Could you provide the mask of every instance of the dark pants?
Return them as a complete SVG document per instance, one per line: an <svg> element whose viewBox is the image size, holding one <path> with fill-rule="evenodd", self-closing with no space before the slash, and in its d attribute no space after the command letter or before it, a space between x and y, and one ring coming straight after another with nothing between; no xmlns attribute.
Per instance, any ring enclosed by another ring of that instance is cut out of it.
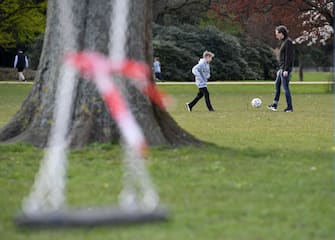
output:
<svg viewBox="0 0 335 240"><path fill-rule="evenodd" d="M155 72L155 77L161 81L163 80L162 77L161 73L159 72Z"/></svg>
<svg viewBox="0 0 335 240"><path fill-rule="evenodd" d="M287 106L288 109L293 109L292 103L292 99L291 94L289 87L290 78L291 73L289 73L287 77L284 77L283 75L283 71L281 68L277 73L277 77L275 83L275 94L274 103L277 104L278 104L280 98L281 88L281 84L283 87L284 93L286 98Z"/></svg>
<svg viewBox="0 0 335 240"><path fill-rule="evenodd" d="M192 108L193 108L202 97L205 96L205 99L208 110L213 110L213 108L210 101L210 96L208 95L210 95L208 91L207 87L203 87L205 88L199 88L199 91L197 95L192 101L192 102L189 103L189 107Z"/></svg>

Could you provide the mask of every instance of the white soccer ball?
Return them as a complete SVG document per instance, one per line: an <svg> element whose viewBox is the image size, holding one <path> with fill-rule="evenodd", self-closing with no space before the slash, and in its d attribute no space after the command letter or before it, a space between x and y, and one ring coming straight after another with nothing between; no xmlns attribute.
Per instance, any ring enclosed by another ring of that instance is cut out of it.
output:
<svg viewBox="0 0 335 240"><path fill-rule="evenodd" d="M259 98L254 98L253 100L252 98L251 105L255 108L259 108L262 104L262 100Z"/></svg>

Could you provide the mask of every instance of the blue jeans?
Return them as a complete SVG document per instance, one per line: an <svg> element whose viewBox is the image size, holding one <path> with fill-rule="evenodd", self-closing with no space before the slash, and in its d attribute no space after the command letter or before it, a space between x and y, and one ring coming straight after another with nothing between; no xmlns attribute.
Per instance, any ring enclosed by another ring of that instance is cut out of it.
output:
<svg viewBox="0 0 335 240"><path fill-rule="evenodd" d="M277 104L278 104L280 98L281 88L281 84L283 87L284 93L286 98L287 106L288 109L293 109L292 103L292 99L291 94L289 87L290 77L291 79L291 75L290 71L287 77L282 76L284 71L281 68L277 73L277 75L275 83L275 94L274 103Z"/></svg>

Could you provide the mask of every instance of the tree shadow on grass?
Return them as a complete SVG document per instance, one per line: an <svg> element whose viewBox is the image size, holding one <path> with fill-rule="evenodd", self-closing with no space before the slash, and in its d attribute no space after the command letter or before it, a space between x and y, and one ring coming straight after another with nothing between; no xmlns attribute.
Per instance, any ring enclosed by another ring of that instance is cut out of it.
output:
<svg viewBox="0 0 335 240"><path fill-rule="evenodd" d="M262 149L258 149L250 147L240 148L233 148L221 146L211 143L204 143L204 145L195 147L191 146L174 148L162 146L163 147L154 147L152 150L152 154L155 156L162 156L162 153L166 157L171 159L179 159L181 160L192 156L193 159L205 160L207 161L224 159L222 160L252 160L256 161L261 159L270 161L285 160L285 161L304 160L308 159L312 161L316 160L320 161L324 160L327 161L332 162L333 158L333 153L329 150L302 150L282 149L278 148Z"/></svg>

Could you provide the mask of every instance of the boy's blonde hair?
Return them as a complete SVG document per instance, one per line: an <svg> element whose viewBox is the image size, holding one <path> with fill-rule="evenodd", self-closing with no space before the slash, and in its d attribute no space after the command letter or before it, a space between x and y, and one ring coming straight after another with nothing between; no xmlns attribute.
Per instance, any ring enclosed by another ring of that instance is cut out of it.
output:
<svg viewBox="0 0 335 240"><path fill-rule="evenodd" d="M204 58L208 56L214 57L215 55L215 54L211 52L206 50L205 52L204 50L203 56Z"/></svg>

